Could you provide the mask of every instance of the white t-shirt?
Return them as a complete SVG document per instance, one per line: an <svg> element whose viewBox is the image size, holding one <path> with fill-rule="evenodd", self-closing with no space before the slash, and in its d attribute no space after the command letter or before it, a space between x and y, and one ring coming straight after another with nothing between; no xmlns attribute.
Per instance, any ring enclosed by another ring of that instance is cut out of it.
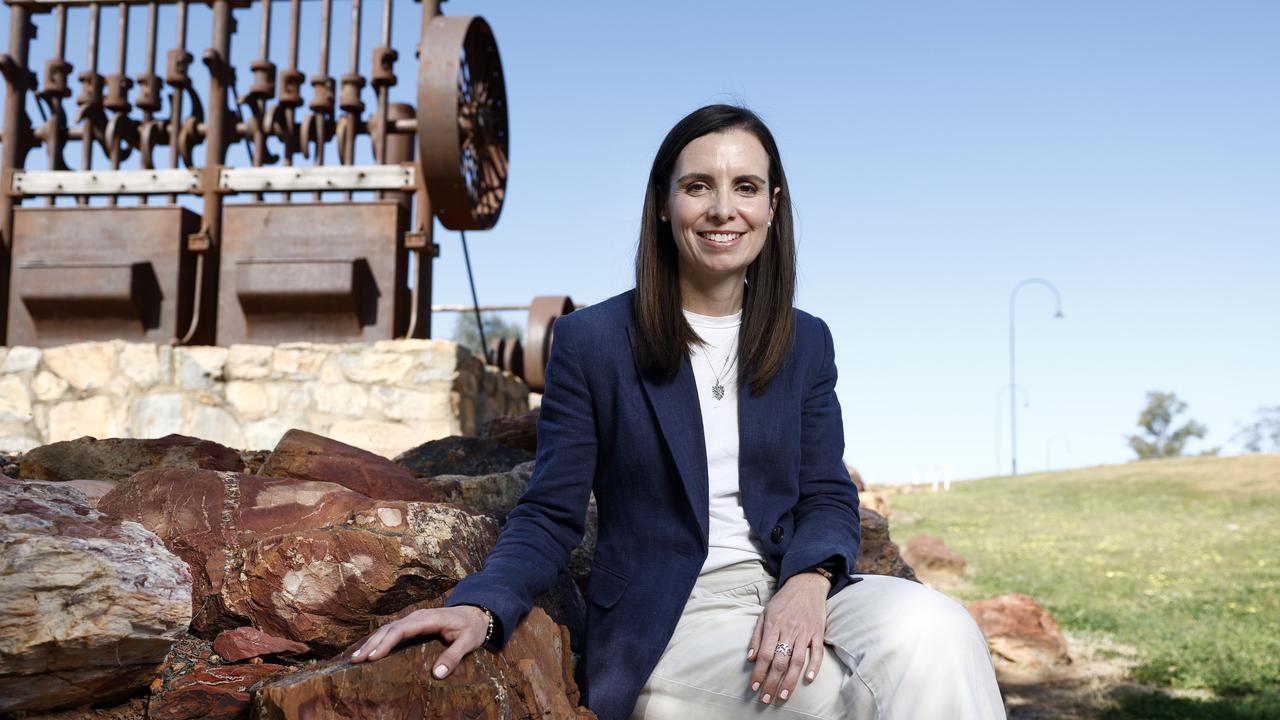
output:
<svg viewBox="0 0 1280 720"><path fill-rule="evenodd" d="M684 310L685 318L705 344L692 346L690 361L693 369L701 410L706 446L709 486L709 553L701 572L706 572L748 560L762 559L759 542L752 532L742 507L739 480L739 443L737 361L738 335L741 324L741 311L729 316L716 317L701 315ZM723 389L722 397L716 398L716 386Z"/></svg>

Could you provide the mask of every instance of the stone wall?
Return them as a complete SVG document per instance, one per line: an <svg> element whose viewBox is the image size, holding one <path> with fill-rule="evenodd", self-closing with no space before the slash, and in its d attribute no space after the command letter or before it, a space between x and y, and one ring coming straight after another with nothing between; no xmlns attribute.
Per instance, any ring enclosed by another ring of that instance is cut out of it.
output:
<svg viewBox="0 0 1280 720"><path fill-rule="evenodd" d="M80 343L52 348L0 347L0 451L21 452L42 444L81 437L155 437L176 433L212 440L237 449L271 449L289 428L302 428L390 457L429 440L452 435L474 435L487 419L528 409L528 388L520 379L480 362L470 351L446 340L405 340L342 344L290 343L277 346L252 345L176 347L118 341Z"/></svg>

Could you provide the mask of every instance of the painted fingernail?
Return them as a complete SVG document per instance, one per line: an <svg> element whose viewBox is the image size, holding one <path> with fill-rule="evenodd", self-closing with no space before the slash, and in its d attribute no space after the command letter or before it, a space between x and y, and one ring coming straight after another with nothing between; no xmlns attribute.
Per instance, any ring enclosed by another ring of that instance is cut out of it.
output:
<svg viewBox="0 0 1280 720"><path fill-rule="evenodd" d="M815 672L811 671L807 673L807 678L810 682L811 681L815 678Z"/></svg>
<svg viewBox="0 0 1280 720"><path fill-rule="evenodd" d="M765 704L769 704L771 702L772 698L770 694L765 694L762 698L762 702Z"/></svg>
<svg viewBox="0 0 1280 720"><path fill-rule="evenodd" d="M783 689L779 694L780 699L785 700L789 697L789 690Z"/></svg>
<svg viewBox="0 0 1280 720"><path fill-rule="evenodd" d="M748 659L750 659L755 653L755 648L750 648L747 655Z"/></svg>
<svg viewBox="0 0 1280 720"><path fill-rule="evenodd" d="M756 682L752 684L751 688L752 692L754 692L758 691L760 687L760 682Z"/></svg>
<svg viewBox="0 0 1280 720"><path fill-rule="evenodd" d="M443 664L437 666L434 670L434 674L436 678L442 678L447 674L448 670L447 666Z"/></svg>
<svg viewBox="0 0 1280 720"><path fill-rule="evenodd" d="M361 650L358 650L353 653L352 657L357 657L361 656L362 652Z"/></svg>

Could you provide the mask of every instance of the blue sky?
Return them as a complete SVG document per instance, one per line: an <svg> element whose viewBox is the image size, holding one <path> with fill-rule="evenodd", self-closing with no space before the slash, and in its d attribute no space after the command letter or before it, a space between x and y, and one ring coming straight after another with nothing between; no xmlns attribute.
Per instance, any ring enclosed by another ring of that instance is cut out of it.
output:
<svg viewBox="0 0 1280 720"><path fill-rule="evenodd" d="M1051 293L1033 285L1017 296L1018 381L1028 389L1029 407L1019 407L1019 460L1022 471L1125 461L1132 456L1125 443L1149 390L1175 391L1211 430L1205 445L1238 451L1231 437L1260 405L1280 405L1280 48L1280 5L1270 2L683 3L509 2L450 0L447 14L484 14L494 29L503 57L510 105L511 175L503 218L493 231L468 235L481 303L523 303L540 294L563 294L591 303L628 289L640 207L651 157L664 133L682 114L709 102L742 101L763 115L779 140L799 214L799 306L828 320L835 337L849 460L872 482L903 482L949 465L958 480L996 472L997 394L1008 381L1008 301L1012 287L1025 277L1046 277L1062 291L1064 319L1054 320ZM437 232L436 303L470 300L457 233ZM402 50L397 95L412 102L418 5L397 2L395 42ZM257 10L241 12L236 55L244 87L256 45ZM104 11L103 66L114 71L114 10ZM362 67L376 41L380 3L368 3ZM194 54L207 46L207 10L196 8L190 38ZM287 4L277 3L274 51L284 53ZM345 31L334 37L334 75L346 71ZM144 10L136 9L131 63L140 62ZM1003 472L1009 465L1007 401L1000 409ZM449 337L455 317L437 314L436 336ZM314 62L313 36L301 47L304 65ZM71 60L82 70L82 45L71 42ZM349 18L349 4L338 1L334 16ZM50 26L36 46L53 41Z"/></svg>

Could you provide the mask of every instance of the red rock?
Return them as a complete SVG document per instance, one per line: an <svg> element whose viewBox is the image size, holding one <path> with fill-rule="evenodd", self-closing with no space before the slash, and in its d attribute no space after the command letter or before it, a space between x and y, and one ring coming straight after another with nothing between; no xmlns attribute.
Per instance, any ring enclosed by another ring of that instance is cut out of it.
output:
<svg viewBox="0 0 1280 720"><path fill-rule="evenodd" d="M259 717L301 717L318 720L359 717L478 718L595 718L591 711L578 707L579 693L573 678L567 632L536 607L517 627L501 653L478 650L468 655L448 677L440 681L429 675L432 662L445 647L439 640L416 640L378 661L352 664L343 658L273 680L260 688L254 698L255 711Z"/></svg>
<svg viewBox="0 0 1280 720"><path fill-rule="evenodd" d="M56 484L5 483L0 484L0 714L58 709L92 702L106 704L122 701L147 686L175 640L186 629L191 617L191 576L186 565L161 545L160 539L142 527L88 508L79 491Z"/></svg>
<svg viewBox="0 0 1280 720"><path fill-rule="evenodd" d="M148 705L148 720L237 720L248 717L251 704L250 688L263 680L286 672L290 669L281 665L262 663L235 665L212 665L177 677L158 693L152 696Z"/></svg>
<svg viewBox="0 0 1280 720"><path fill-rule="evenodd" d="M160 468L220 470L238 472L245 468L237 451L213 442L175 434L156 439L136 439L114 438L100 440L90 437L54 443L32 449L23 456L20 467L20 478L62 481L84 479L123 480L142 470Z"/></svg>
<svg viewBox="0 0 1280 720"><path fill-rule="evenodd" d="M501 444L511 448L527 451L536 455L537 447L537 423L540 416L540 409L536 408L528 412L498 417L485 424L481 431L480 436L492 439Z"/></svg>
<svg viewBox="0 0 1280 720"><path fill-rule="evenodd" d="M349 524L273 537L245 547L238 569L240 580L223 586L223 600L230 615L247 618L266 632L304 642L321 654L337 652L367 632L372 616L389 613L412 603L446 594L461 578L478 571L497 538L497 525L490 518L474 515L453 506L427 503L381 503L352 514Z"/></svg>
<svg viewBox="0 0 1280 720"><path fill-rule="evenodd" d="M1066 640L1052 614L1027 595L1014 593L970 603L967 608L986 636L998 669L1034 676L1045 673L1056 667L1070 662Z"/></svg>
<svg viewBox="0 0 1280 720"><path fill-rule="evenodd" d="M100 508L143 523L191 566L194 580L192 629L196 634L211 637L222 631L249 624L267 633L305 643L318 652L337 651L366 630L371 617L449 591L458 580L479 569L496 539L497 522L445 504L374 500L335 484L306 480L199 471L152 471L135 475L102 500Z"/></svg>
<svg viewBox="0 0 1280 720"><path fill-rule="evenodd" d="M925 582L932 584L945 584L954 582L963 577L967 563L964 557L950 549L940 537L926 535L918 535L909 540L903 554L904 559Z"/></svg>
<svg viewBox="0 0 1280 720"><path fill-rule="evenodd" d="M304 644L266 634L249 625L220 633L213 642L213 649L224 661L235 662L261 656L274 654L295 655L309 652L309 648Z"/></svg>
<svg viewBox="0 0 1280 720"><path fill-rule="evenodd" d="M291 478L337 484L369 497L382 500L431 501L436 498L408 469L373 453L312 433L293 428L285 434L259 470L259 475Z"/></svg>
<svg viewBox="0 0 1280 720"><path fill-rule="evenodd" d="M868 507L860 507L861 542L855 572L869 574L894 576L918 582L915 572L902 558L897 547L890 538L888 521L882 516Z"/></svg>
<svg viewBox="0 0 1280 720"><path fill-rule="evenodd" d="M193 579L193 628L199 633L211 633L248 624L248 617L228 617L222 594L224 579L245 546L261 538L344 522L354 510L373 502L364 496L333 484L201 470L155 470L142 472L124 482L99 502L99 510L137 522L158 535L165 545L190 565Z"/></svg>

